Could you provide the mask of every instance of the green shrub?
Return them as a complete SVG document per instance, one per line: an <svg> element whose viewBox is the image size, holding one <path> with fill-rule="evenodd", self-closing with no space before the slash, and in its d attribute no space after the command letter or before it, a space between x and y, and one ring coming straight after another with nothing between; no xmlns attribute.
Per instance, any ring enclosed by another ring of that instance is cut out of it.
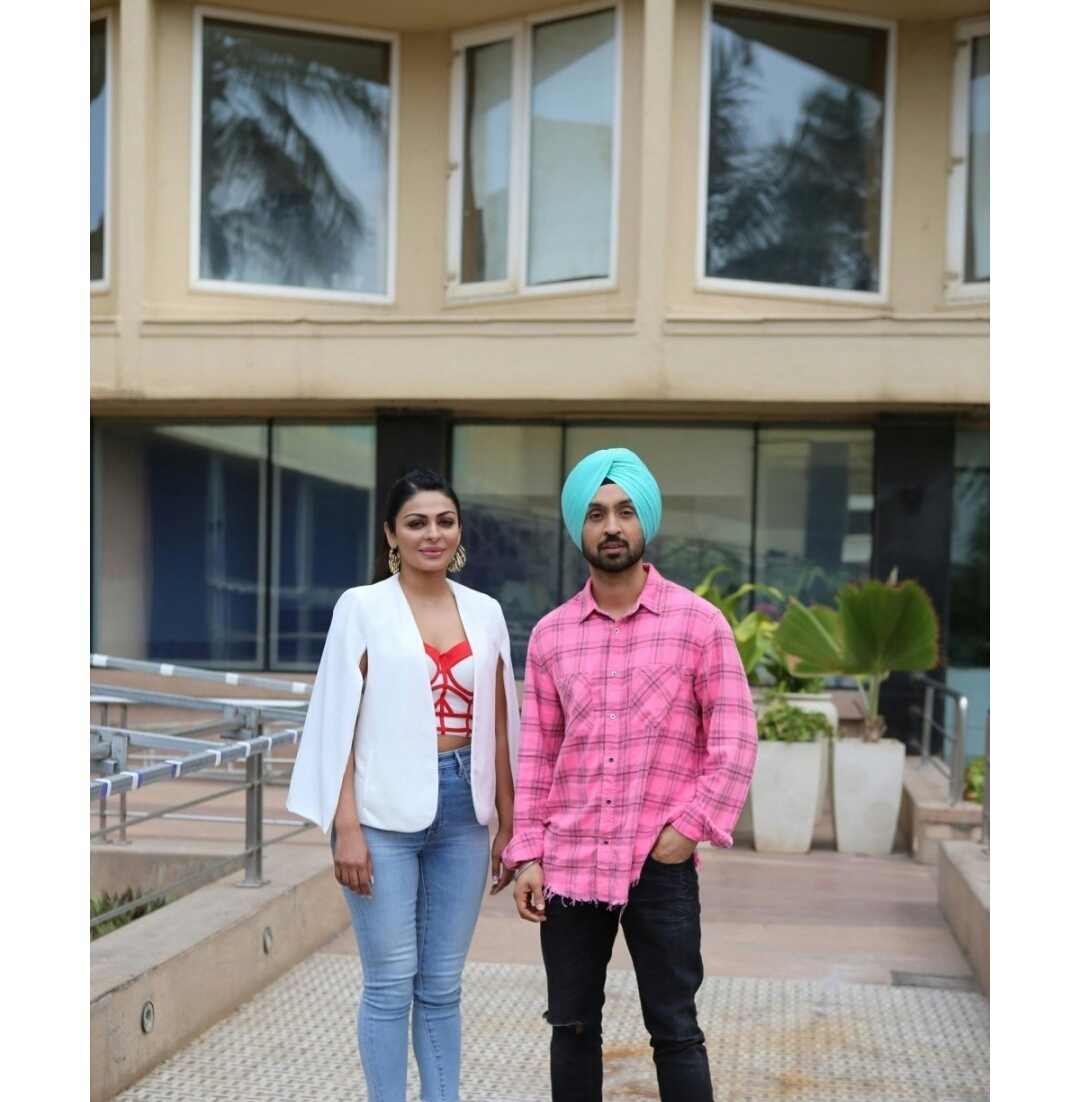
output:
<svg viewBox="0 0 1080 1102"><path fill-rule="evenodd" d="M964 783L963 800L983 803L985 787L985 771L986 765L984 756L978 756L973 758L966 768L964 774Z"/></svg>
<svg viewBox="0 0 1080 1102"><path fill-rule="evenodd" d="M94 940L144 915L162 907L172 901L172 897L164 896L137 905L130 910L103 922L91 925L90 938ZM143 895L138 889L129 887L123 892L115 895L105 892L90 898L90 916L92 920L96 917L123 905L133 903Z"/></svg>
<svg viewBox="0 0 1080 1102"><path fill-rule="evenodd" d="M758 736L762 741L813 742L820 736L829 737L832 733L832 725L823 713L806 711L790 704L782 698L774 698L768 702L757 722Z"/></svg>

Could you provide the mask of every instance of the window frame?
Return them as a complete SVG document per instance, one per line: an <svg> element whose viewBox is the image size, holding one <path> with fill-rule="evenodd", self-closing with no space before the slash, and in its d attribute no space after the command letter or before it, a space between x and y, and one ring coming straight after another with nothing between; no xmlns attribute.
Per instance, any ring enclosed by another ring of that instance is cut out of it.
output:
<svg viewBox="0 0 1080 1102"><path fill-rule="evenodd" d="M698 190L694 289L701 292L761 296L858 305L887 305L890 300L891 239L898 25L896 20L768 0L702 0L701 47L701 84L699 97ZM887 36L882 142L881 189L881 221L879 229L879 286L877 291L862 291L708 276L705 272L706 217L708 197L708 150L710 121L712 11L714 7L724 7L797 17L813 22L838 23L884 30Z"/></svg>
<svg viewBox="0 0 1080 1102"><path fill-rule="evenodd" d="M279 657L281 635L279 627L281 592L282 523L283 509L281 502L281 473L285 468L275 458L275 435L277 430L293 428L336 426L358 428L370 428L373 436L373 454L377 470L378 431L375 419L366 420L310 418L268 418L267 498L266 535L269 558L266 568L265 633L265 670L272 672L314 672L319 662L287 661ZM381 534L380 510L376 501L374 478L371 489L371 505L367 534L369 559L373 563L378 551L377 537ZM358 578L356 585L366 584L363 578Z"/></svg>
<svg viewBox="0 0 1080 1102"><path fill-rule="evenodd" d="M989 301L991 281L965 282L966 230L968 207L970 98L972 44L975 38L990 36L990 21L989 17L958 22L955 29L949 160L945 286L947 303L953 304Z"/></svg>
<svg viewBox="0 0 1080 1102"><path fill-rule="evenodd" d="M448 303L500 297L583 293L616 290L618 284L622 108L624 40L623 0L593 0L593 2L454 32L452 42L447 178L447 222L445 296ZM532 33L535 27L608 10L614 11L615 70L613 92L611 211L608 276L535 285L528 285L528 219L530 192ZM464 284L459 281L463 224L461 216L465 130L464 115L465 52L469 48L508 40L512 41L512 78L510 179L508 201L507 279Z"/></svg>
<svg viewBox="0 0 1080 1102"><path fill-rule="evenodd" d="M393 305L396 300L396 253L397 239L400 82L400 34L322 21L270 16L198 4L194 9L193 30L189 232L189 292L216 293L268 298L283 298L377 305ZM271 28L388 43L390 47L389 84L390 97L387 142L386 292L382 294L201 278L201 218L203 25L207 18Z"/></svg>
<svg viewBox="0 0 1080 1102"><path fill-rule="evenodd" d="M112 204L111 200L112 174L111 160L112 156L113 98L114 67L113 28L114 19L112 8L92 12L89 21L91 25L96 22L104 22L105 28L106 79L104 101L105 118L103 159L104 163L103 196L103 262L102 279L90 279L90 291L91 295L108 293L111 289L111 268Z"/></svg>

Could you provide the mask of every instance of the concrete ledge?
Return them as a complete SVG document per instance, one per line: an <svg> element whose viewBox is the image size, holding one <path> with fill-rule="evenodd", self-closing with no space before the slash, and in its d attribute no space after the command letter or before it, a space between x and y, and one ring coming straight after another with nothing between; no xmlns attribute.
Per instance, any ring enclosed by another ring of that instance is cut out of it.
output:
<svg viewBox="0 0 1080 1102"><path fill-rule="evenodd" d="M918 757L908 757L905 761L904 777L898 828L904 839L904 844L916 861L926 864L937 864L940 843L947 840L982 842L982 805L966 801L953 805L948 800L948 780L938 769L929 764L923 765Z"/></svg>
<svg viewBox="0 0 1080 1102"><path fill-rule="evenodd" d="M91 994L90 1017L91 1059L90 1102L103 1102L123 1090L230 1013L349 925L348 911L334 877L327 847L302 846L271 848L264 857L264 874L270 882L257 889L239 888L235 876L216 881L91 943ZM153 1004L153 1028L144 1034L140 1020L146 1003ZM269 930L270 948L264 949L264 932Z"/></svg>
<svg viewBox="0 0 1080 1102"><path fill-rule="evenodd" d="M199 842L198 847L178 848L177 843L161 841L141 841L128 844L92 844L90 848L90 872L91 896L107 892L115 896L130 887L144 894L167 888L175 898L180 898L215 880L243 869L244 857L235 857L226 864L201 878L175 888L171 886L202 873L236 853L237 845L232 843Z"/></svg>
<svg viewBox="0 0 1080 1102"><path fill-rule="evenodd" d="M976 842L944 841L939 844L938 875L938 896L940 908L957 941L967 956L983 993L990 997L990 867L988 851Z"/></svg>

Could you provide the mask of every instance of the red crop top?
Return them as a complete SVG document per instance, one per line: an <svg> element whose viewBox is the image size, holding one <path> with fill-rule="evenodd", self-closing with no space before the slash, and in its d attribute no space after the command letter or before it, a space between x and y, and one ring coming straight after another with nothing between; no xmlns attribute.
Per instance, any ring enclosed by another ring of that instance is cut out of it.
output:
<svg viewBox="0 0 1080 1102"><path fill-rule="evenodd" d="M437 732L439 736L471 737L475 674L473 657L470 645L467 638L441 654L430 644L424 643L434 701Z"/></svg>

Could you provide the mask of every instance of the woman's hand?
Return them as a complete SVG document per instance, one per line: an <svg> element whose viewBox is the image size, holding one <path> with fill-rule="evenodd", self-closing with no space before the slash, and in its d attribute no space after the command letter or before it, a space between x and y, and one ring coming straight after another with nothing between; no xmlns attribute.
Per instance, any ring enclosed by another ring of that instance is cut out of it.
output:
<svg viewBox="0 0 1080 1102"><path fill-rule="evenodd" d="M336 879L342 886L355 892L360 896L371 897L373 893L373 867L371 855L361 826L357 823L346 827L336 827L336 838L334 850L334 867Z"/></svg>
<svg viewBox="0 0 1080 1102"><path fill-rule="evenodd" d="M491 885L490 895L499 894L512 880L512 870L501 863L503 852L510 842L512 835L512 829L501 827L496 833L492 844Z"/></svg>

